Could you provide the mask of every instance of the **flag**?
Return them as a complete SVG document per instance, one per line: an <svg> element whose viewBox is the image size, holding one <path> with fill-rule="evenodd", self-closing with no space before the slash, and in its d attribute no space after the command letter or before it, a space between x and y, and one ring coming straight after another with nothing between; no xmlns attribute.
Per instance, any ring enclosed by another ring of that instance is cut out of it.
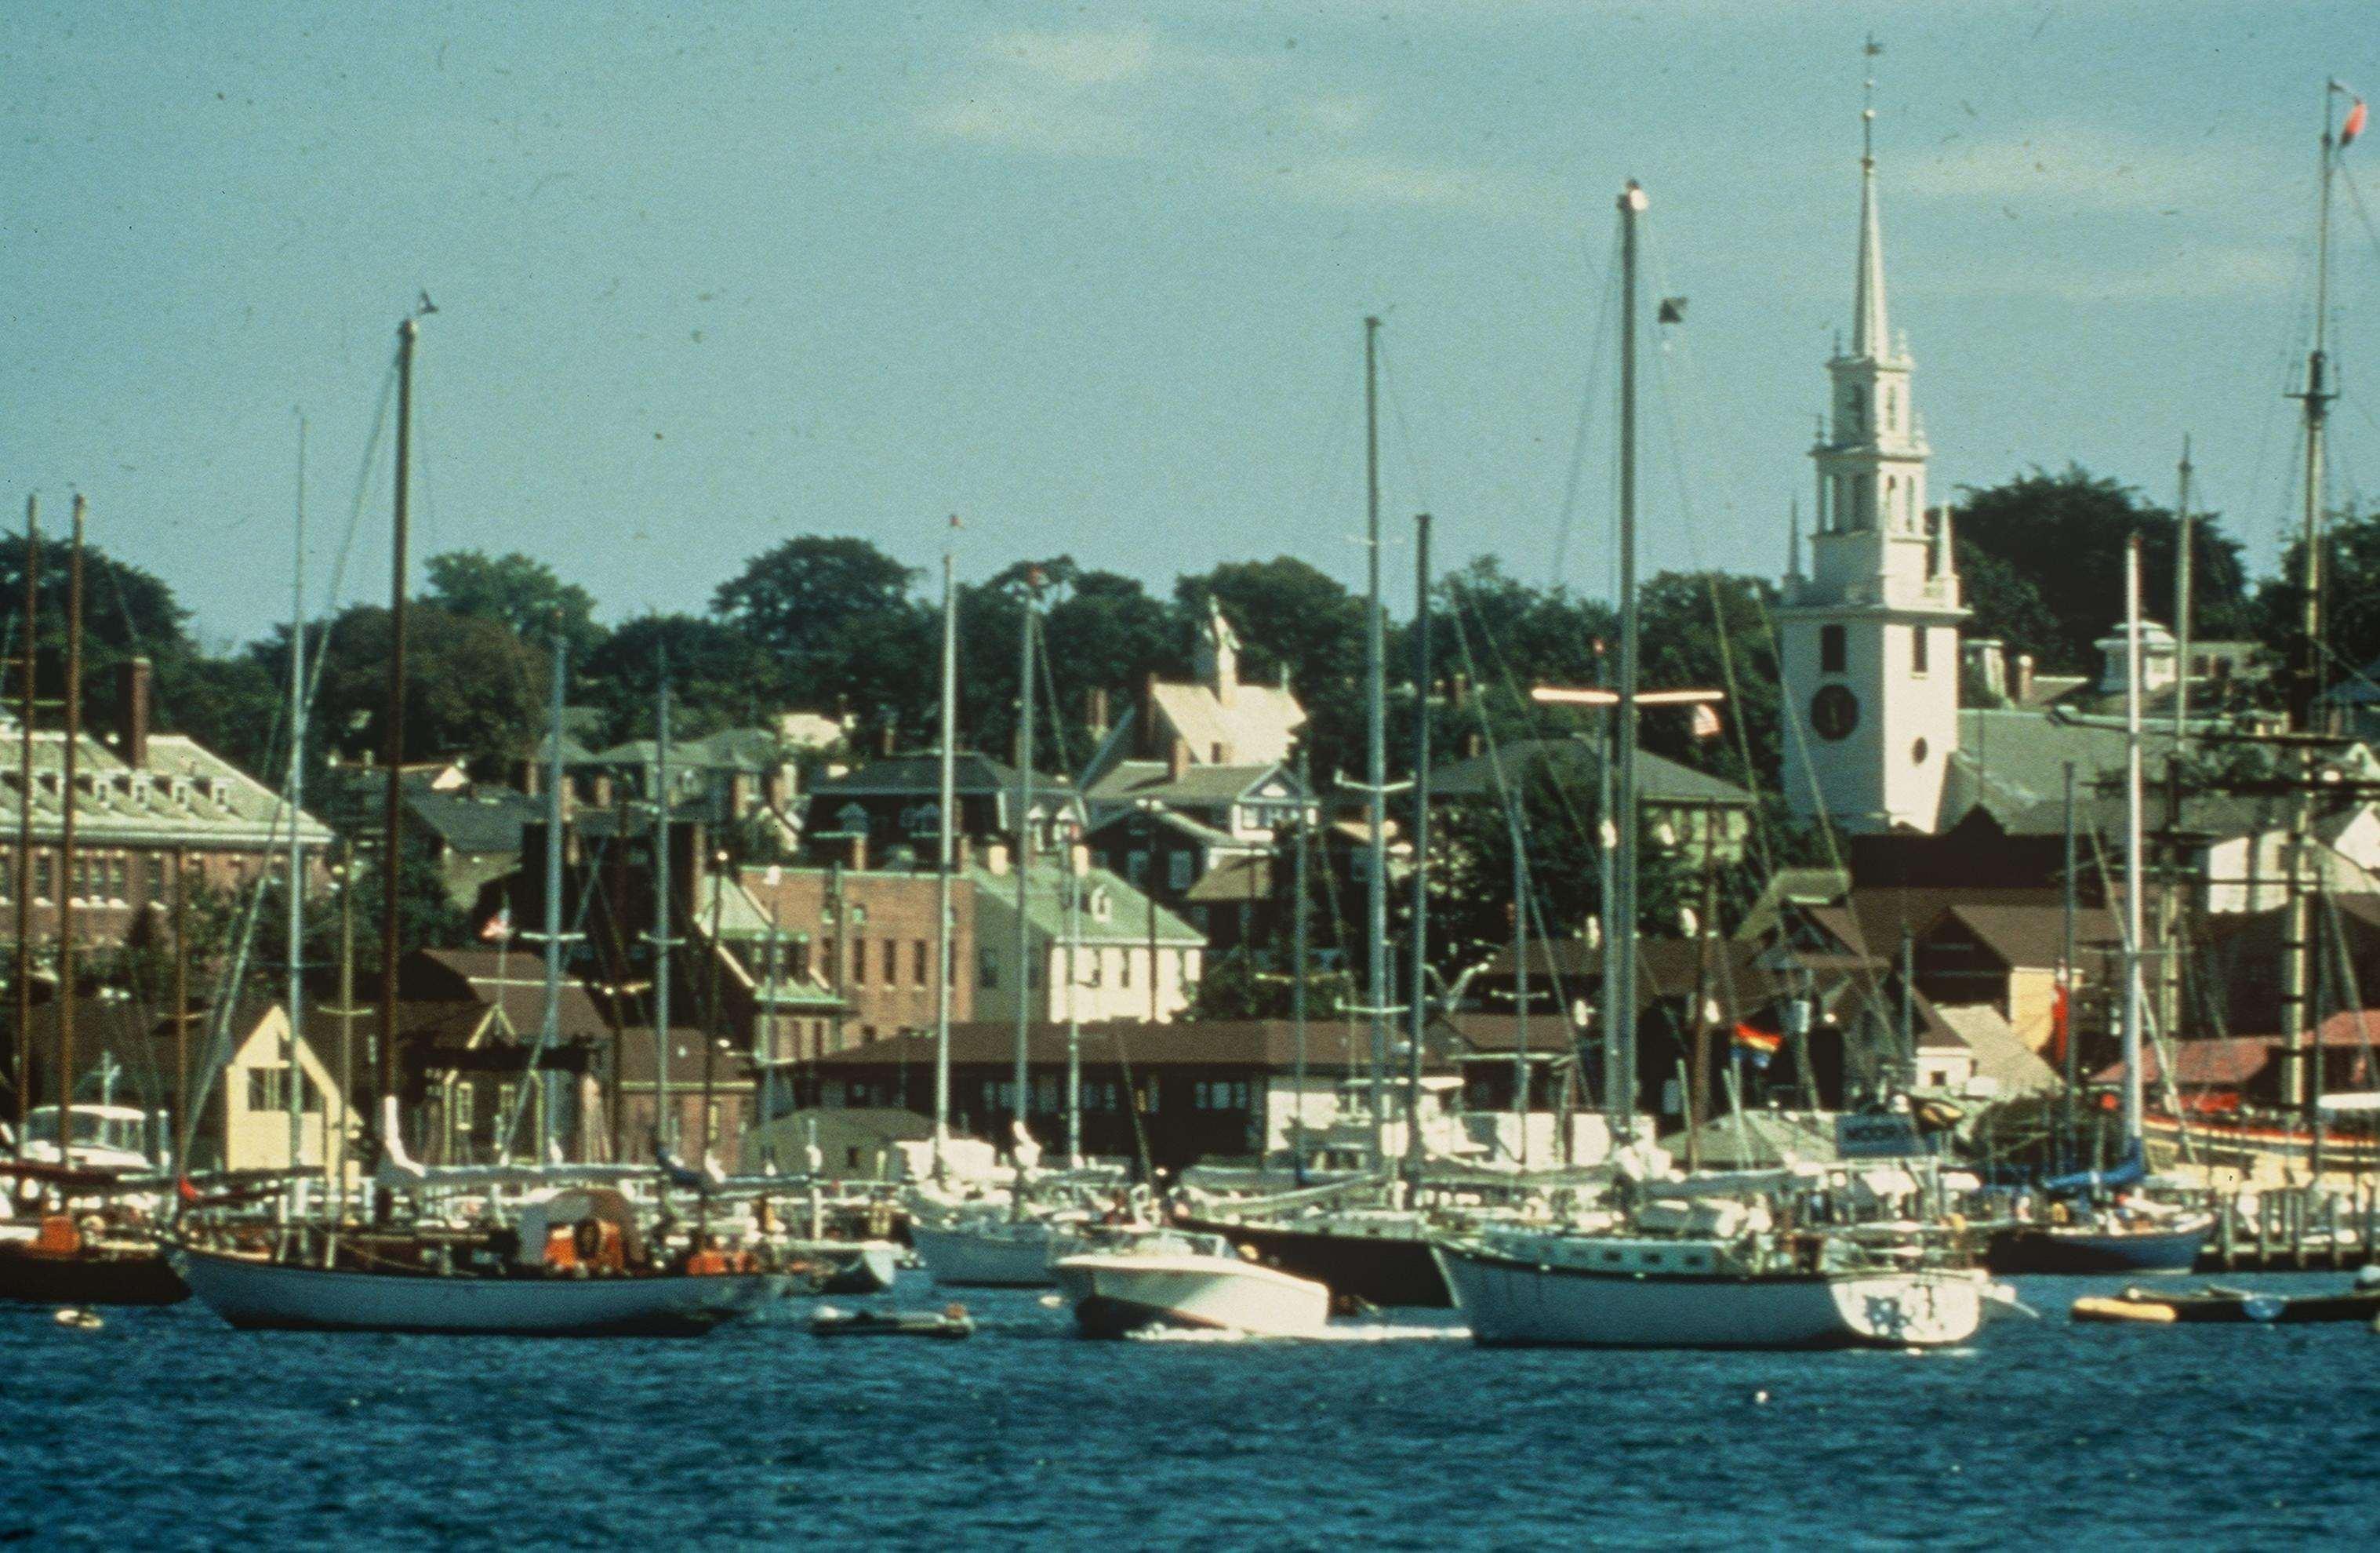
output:
<svg viewBox="0 0 2380 1553"><path fill-rule="evenodd" d="M2367 115L2367 108L2363 100L2359 97L2354 102L2343 123L2338 143L2342 150L2351 143L2364 130Z"/></svg>
<svg viewBox="0 0 2380 1553"><path fill-rule="evenodd" d="M200 1200L200 1193L187 1176L177 1177L176 1185L176 1193L179 1199L186 1204L192 1204Z"/></svg>
<svg viewBox="0 0 2380 1553"><path fill-rule="evenodd" d="M1736 1055L1755 1067L1765 1069L1781 1045L1782 1036L1762 1030L1747 1024L1738 1023L1734 1027L1732 1039Z"/></svg>
<svg viewBox="0 0 2380 1553"><path fill-rule="evenodd" d="M507 941L512 935L509 906L505 905L480 928L480 937L484 941L501 943Z"/></svg>
<svg viewBox="0 0 2380 1553"><path fill-rule="evenodd" d="M1657 309L1657 322L1661 324L1682 324L1688 300L1685 297L1661 297Z"/></svg>
<svg viewBox="0 0 2380 1553"><path fill-rule="evenodd" d="M2049 1045L2049 1060L2053 1067L2063 1068L2070 1037L2070 1004L2066 978L2061 977L2054 986L2051 1007L2051 1032Z"/></svg>
<svg viewBox="0 0 2380 1553"><path fill-rule="evenodd" d="M1707 704L1696 703L1692 708L1690 728L1691 735L1698 740L1718 737L1722 731L1719 719L1714 709Z"/></svg>

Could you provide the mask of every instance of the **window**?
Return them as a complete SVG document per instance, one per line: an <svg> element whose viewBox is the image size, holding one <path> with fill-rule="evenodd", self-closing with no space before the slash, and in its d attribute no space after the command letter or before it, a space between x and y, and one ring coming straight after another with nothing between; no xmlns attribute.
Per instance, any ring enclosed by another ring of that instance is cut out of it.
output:
<svg viewBox="0 0 2380 1553"><path fill-rule="evenodd" d="M163 854L150 854L145 860L146 888L147 898L152 902L163 902L165 897L165 875L164 859Z"/></svg>
<svg viewBox="0 0 2380 1553"><path fill-rule="evenodd" d="M1847 649L1845 627L1838 623L1821 626L1819 645L1821 673L1840 673L1846 672Z"/></svg>
<svg viewBox="0 0 2380 1553"><path fill-rule="evenodd" d="M34 895L36 899L45 902L54 899L55 859L49 852L42 852L36 858Z"/></svg>
<svg viewBox="0 0 2380 1553"><path fill-rule="evenodd" d="M128 855L124 854L115 854L106 860L109 879L108 892L111 900L120 904L129 900L129 878L130 867Z"/></svg>
<svg viewBox="0 0 2380 1553"><path fill-rule="evenodd" d="M881 958L882 980L885 986L897 986L899 982L898 958L900 946L898 940L889 938L881 940Z"/></svg>
<svg viewBox="0 0 2380 1553"><path fill-rule="evenodd" d="M982 990L996 990L1000 984L998 961L996 952L989 948L981 948L978 952L978 985Z"/></svg>
<svg viewBox="0 0 2380 1553"><path fill-rule="evenodd" d="M849 965L846 983L864 985L867 978L866 955L866 940L855 936L849 941Z"/></svg>
<svg viewBox="0 0 2380 1553"><path fill-rule="evenodd" d="M916 986L924 987L930 984L931 978L929 972L930 957L926 940L913 940L913 978Z"/></svg>
<svg viewBox="0 0 2380 1553"><path fill-rule="evenodd" d="M1912 628L1912 671L1913 674L1921 676L1928 674L1929 668L1930 632L1923 626Z"/></svg>
<svg viewBox="0 0 2380 1553"><path fill-rule="evenodd" d="M1193 881L1196 858L1190 852L1177 850L1169 855L1169 885L1173 892L1188 891Z"/></svg>
<svg viewBox="0 0 2380 1553"><path fill-rule="evenodd" d="M1148 880L1149 863L1149 853L1145 849L1135 849L1128 854L1126 867L1126 876L1129 882L1136 887L1144 886Z"/></svg>
<svg viewBox="0 0 2380 1553"><path fill-rule="evenodd" d="M1134 954L1128 950L1119 953L1118 987L1129 989L1133 985L1133 973Z"/></svg>
<svg viewBox="0 0 2380 1553"><path fill-rule="evenodd" d="M807 939L796 939L787 947L785 962L786 973L790 979L796 982L808 982L810 974L809 958L809 945Z"/></svg>
<svg viewBox="0 0 2380 1553"><path fill-rule="evenodd" d="M475 1091L468 1083L455 1085L452 1092L452 1124L457 1132L468 1133L473 1129L475 1122Z"/></svg>

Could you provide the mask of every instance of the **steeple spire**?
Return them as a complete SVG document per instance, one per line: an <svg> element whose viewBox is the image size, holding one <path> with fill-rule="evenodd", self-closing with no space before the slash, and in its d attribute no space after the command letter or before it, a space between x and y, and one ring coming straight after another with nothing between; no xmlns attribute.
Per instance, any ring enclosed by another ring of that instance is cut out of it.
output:
<svg viewBox="0 0 2380 1553"><path fill-rule="evenodd" d="M1892 354L1888 327L1879 211L1876 194L1873 133L1876 112L1873 103L1875 82L1872 68L1865 81L1863 111L1862 200L1852 355L1855 358L1885 359ZM1870 60L1883 51L1871 33L1864 48Z"/></svg>

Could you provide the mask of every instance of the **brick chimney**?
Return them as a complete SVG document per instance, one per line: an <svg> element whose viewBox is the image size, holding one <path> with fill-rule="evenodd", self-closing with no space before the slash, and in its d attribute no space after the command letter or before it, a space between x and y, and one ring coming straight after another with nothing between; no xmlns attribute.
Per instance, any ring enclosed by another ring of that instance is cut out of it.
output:
<svg viewBox="0 0 2380 1553"><path fill-rule="evenodd" d="M132 657L116 665L118 717L118 752L128 766L142 770L146 765L152 688L152 663L146 657Z"/></svg>
<svg viewBox="0 0 2380 1553"><path fill-rule="evenodd" d="M868 863L868 841L866 832L859 832L847 837L848 844L846 866L849 870L855 872L866 872Z"/></svg>

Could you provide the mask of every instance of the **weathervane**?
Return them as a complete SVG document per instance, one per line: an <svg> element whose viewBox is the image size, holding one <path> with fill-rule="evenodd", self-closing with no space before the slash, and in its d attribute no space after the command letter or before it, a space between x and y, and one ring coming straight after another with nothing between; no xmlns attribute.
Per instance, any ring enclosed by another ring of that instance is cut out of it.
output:
<svg viewBox="0 0 2380 1553"><path fill-rule="evenodd" d="M1873 163L1873 125L1876 115L1874 106L1875 75L1872 61L1884 51L1872 31L1867 35L1863 50L1864 55L1871 62L1864 81L1863 130L1863 161Z"/></svg>

